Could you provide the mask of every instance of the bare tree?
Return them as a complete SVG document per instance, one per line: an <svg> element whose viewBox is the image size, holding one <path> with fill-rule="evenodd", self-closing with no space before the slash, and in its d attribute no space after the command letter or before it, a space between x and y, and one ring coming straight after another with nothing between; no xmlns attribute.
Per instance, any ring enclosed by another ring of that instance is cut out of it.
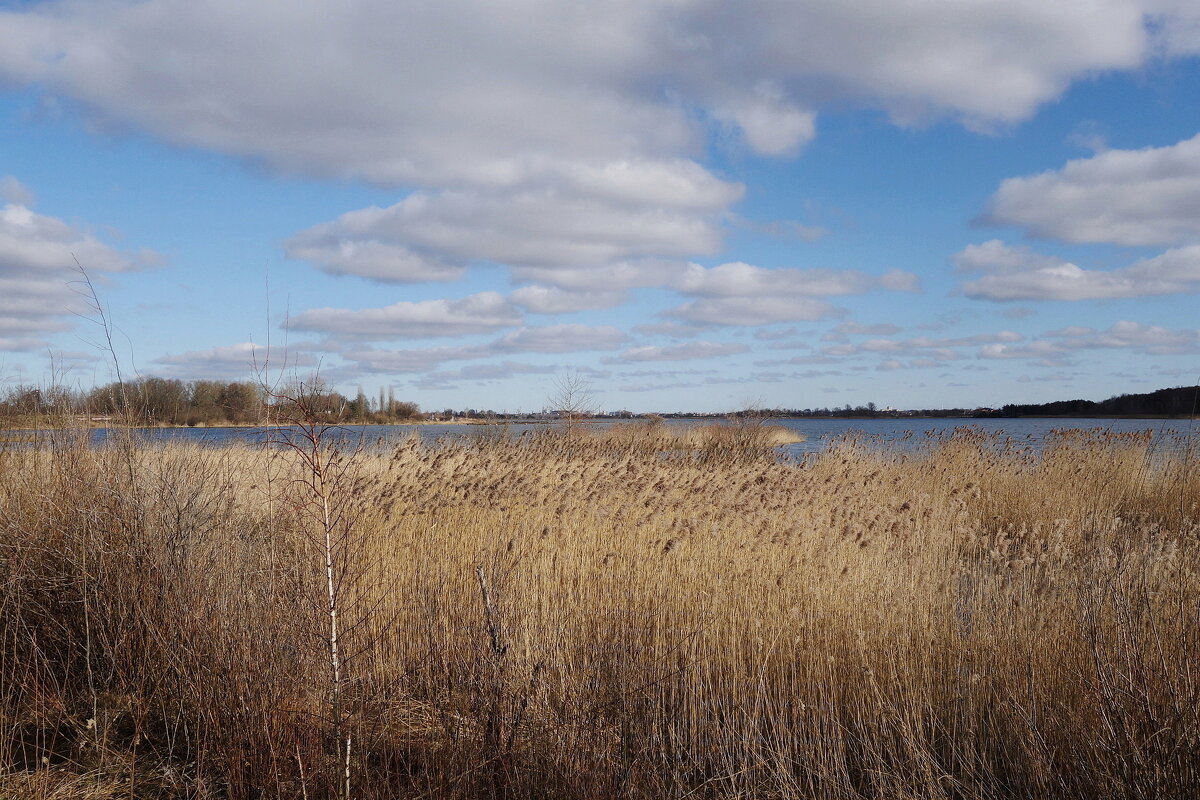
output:
<svg viewBox="0 0 1200 800"><path fill-rule="evenodd" d="M577 372L562 374L555 378L552 390L547 399L549 409L556 417L564 422L568 434L572 433L576 422L595 413L595 403L590 383Z"/></svg>

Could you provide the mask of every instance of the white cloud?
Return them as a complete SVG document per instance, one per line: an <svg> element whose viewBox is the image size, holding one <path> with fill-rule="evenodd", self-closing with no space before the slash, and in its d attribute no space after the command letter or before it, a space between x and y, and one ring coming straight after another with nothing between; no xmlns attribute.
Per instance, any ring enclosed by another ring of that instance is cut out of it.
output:
<svg viewBox="0 0 1200 800"><path fill-rule="evenodd" d="M976 124L1018 121L1085 74L1139 65L1150 51L1143 6L1129 0L1051 5L1033 0L808 2L763 0L731 6L718 0L599 0L584 6L539 0L500 5L484 2L398 6L383 0L308 3L303 9L279 1L248 4L222 0L161 0L142 4L100 0L88 3L51 2L0 14L0 75L82 101L97 114L141 127L178 143L259 159L278 169L410 185L514 185L539 169L545 154L564 163L607 163L615 156L675 156L696 147L699 137L691 107L739 125L750 148L764 154L787 154L812 136L814 105L847 98L885 108L902 122L942 113ZM1163 38L1188 21L1179 14L1166 20Z"/></svg>
<svg viewBox="0 0 1200 800"><path fill-rule="evenodd" d="M538 285L519 288L510 294L510 300L516 305L531 313L544 314L560 314L615 307L627 301L627 293L623 291L575 291Z"/></svg>
<svg viewBox="0 0 1200 800"><path fill-rule="evenodd" d="M1191 0L1153 0L1150 4L1150 9L1157 19L1161 21L1160 45L1171 55L1195 55L1200 53L1200 8Z"/></svg>
<svg viewBox="0 0 1200 800"><path fill-rule="evenodd" d="M382 282L401 283L432 281L456 281L466 273L464 265L448 263L437 255L417 253L404 245L369 237L361 238L337 235L326 228L295 237L286 244L286 252L289 257L316 264L325 272L336 275L352 275Z"/></svg>
<svg viewBox="0 0 1200 800"><path fill-rule="evenodd" d="M746 142L754 152L772 156L792 155L816 136L816 115L811 109L801 107L788 100L779 84L764 80L747 93L738 93L727 102L714 108L714 116L732 123L741 130Z"/></svg>
<svg viewBox="0 0 1200 800"><path fill-rule="evenodd" d="M618 389L623 392L632 393L640 393L683 389L700 387L702 383L681 381L680 382L664 383L630 384L619 385Z"/></svg>
<svg viewBox="0 0 1200 800"><path fill-rule="evenodd" d="M463 190L414 193L389 208L374 207L348 212L332 222L323 223L294 236L284 245L289 256L312 261L326 271L383 280L402 281L457 278L466 264L488 262L535 270L545 283L546 273L579 268L606 268L629 260L692 256L715 253L722 243L718 217L726 205L740 196L741 188L695 172L688 163L679 183L693 182L692 191L668 206L666 192L652 202L635 198L605 197L593 187L575 187L569 191L556 185L512 191Z"/></svg>
<svg viewBox="0 0 1200 800"><path fill-rule="evenodd" d="M11 202L0 209L0 335L8 344L0 349L30 349L30 342L42 342L36 336L70 328L74 315L87 316L92 313L79 285L74 283L82 278L80 265L98 281L106 274L131 271L157 263L158 257L150 251L129 254L112 248L87 231L57 218L36 213L26 206ZM20 184L14 183L7 187L10 194L29 194Z"/></svg>
<svg viewBox="0 0 1200 800"><path fill-rule="evenodd" d="M571 291L612 291L664 285L673 280L687 268L686 262L658 259L640 259L589 267L517 267L511 270L514 280L535 282Z"/></svg>
<svg viewBox="0 0 1200 800"><path fill-rule="evenodd" d="M1044 337L1049 338L1080 337L1095 333L1094 329L1082 326L1069 326L1064 328L1050 331L1043 334Z"/></svg>
<svg viewBox="0 0 1200 800"><path fill-rule="evenodd" d="M934 338L921 336L904 339L896 339L880 337L867 339L858 343L844 342L822 348L819 358L830 359L874 354L892 357L881 363L894 365L883 369L916 368L964 358L963 349L983 345L1010 345L1025 339L1020 333L1004 330L991 333L984 333L960 337ZM906 355L919 357L902 363L897 357ZM793 363L810 363L794 361Z"/></svg>
<svg viewBox="0 0 1200 800"><path fill-rule="evenodd" d="M521 375L556 374L562 369L558 364L540 365L510 361L503 361L498 363L478 364L465 366L456 370L433 372L417 380L415 385L419 388L430 389L447 389L456 387L460 383L465 381L480 382L494 382Z"/></svg>
<svg viewBox="0 0 1200 800"><path fill-rule="evenodd" d="M16 337L0 336L0 351L19 352L31 352L44 348L46 344L44 340L27 337ZM5 327L5 319L0 316L0 331Z"/></svg>
<svg viewBox="0 0 1200 800"><path fill-rule="evenodd" d="M122 253L101 242L90 233L56 218L35 213L26 206L9 203L0 212L0 275L27 277L34 274L60 274L77 271L76 260L86 269L102 272L117 272L133 270L154 262L154 255L148 252L132 255Z"/></svg>
<svg viewBox="0 0 1200 800"><path fill-rule="evenodd" d="M775 341L792 337L797 335L798 331L794 325L787 328L779 329L760 329L754 332L754 338L761 341Z"/></svg>
<svg viewBox="0 0 1200 800"><path fill-rule="evenodd" d="M401 302L382 308L356 310L325 308L307 310L291 319L287 326L293 330L314 331L344 335L375 338L425 338L485 333L520 325L521 317L514 307L501 295L495 292L482 292L456 300L443 299L414 302Z"/></svg>
<svg viewBox="0 0 1200 800"><path fill-rule="evenodd" d="M915 290L918 278L914 275L896 270L877 277L853 270L804 269L786 268L769 269L738 262L707 268L692 263L670 286L684 295L715 298L736 297L781 297L826 296L856 294L879 288L899 290Z"/></svg>
<svg viewBox="0 0 1200 800"><path fill-rule="evenodd" d="M398 373L420 373L433 371L444 362L451 360L468 360L488 357L492 353L484 346L467 346L463 347L441 347L397 350L372 348L350 349L342 351L338 354L364 372L385 374Z"/></svg>
<svg viewBox="0 0 1200 800"><path fill-rule="evenodd" d="M491 349L498 352L518 352L559 353L616 349L627 342L628 338L623 332L611 326L591 326L579 324L565 324L548 326L528 327L504 335L490 345Z"/></svg>
<svg viewBox="0 0 1200 800"><path fill-rule="evenodd" d="M959 271L987 273L982 277L962 284L962 292L968 297L995 301L1108 299L1186 293L1200 291L1200 245L1175 248L1153 257L1140 260L1128 267L1114 270L1087 270L1063 259L1039 254L1025 247L1015 247L993 240L980 245L971 245L955 256Z"/></svg>
<svg viewBox="0 0 1200 800"><path fill-rule="evenodd" d="M99 121L149 132L173 143L249 159L280 173L363 180L415 192L389 208L362 209L295 235L287 244L289 254L333 273L397 282L455 280L472 261L501 262L519 270L589 270L628 260L696 257L719 249L722 225L743 190L702 164L712 127L734 125L751 151L768 156L789 156L815 135L817 109L826 103L878 106L903 125L947 116L978 128L1019 122L1083 75L1138 66L1151 54L1152 33L1166 42L1185 41L1194 19L1176 8L1118 0L1063 4L1029 0L915 0L901 4L886 0L755 0L731 5L721 0L601 0L585 4L539 0L406 4L377 0L242 3L233 0L53 1L0 11L0 79L74 101ZM898 274L882 278L884 288L913 289L912 279ZM1148 28L1145 11L1173 12ZM567 273L562 281L518 277L569 290Z"/></svg>
<svg viewBox="0 0 1200 800"><path fill-rule="evenodd" d="M669 284L671 288L684 295L699 298L667 311L663 315L702 325L752 326L778 322L812 321L844 313L833 306L814 297L856 294L878 289L913 290L917 288L917 276L895 270L878 277L854 270L803 269L789 268L769 269L735 261L710 268L692 263Z"/></svg>
<svg viewBox="0 0 1200 800"><path fill-rule="evenodd" d="M692 369L667 370L661 369L648 369L632 370L621 373L618 377L622 378L643 377L665 378L672 377L684 377L703 376L716 374L719 371L715 369Z"/></svg>
<svg viewBox="0 0 1200 800"><path fill-rule="evenodd" d="M902 122L932 111L945 111L969 120L1015 121L1029 115L1036 105L1058 95L1074 77L1097 70L1135 66L1146 54L1147 38L1140 9L1133 3L1116 0L1086 4L1041 4L1024 0L963 3L934 0L898 4L884 0L852 0L840 3L771 0L750 5L704 4L695 12L705 36L695 47L700 53L687 66L714 56L720 58L727 74L769 76L789 83L794 97L855 96L878 102Z"/></svg>
<svg viewBox="0 0 1200 800"><path fill-rule="evenodd" d="M980 358L995 359L1053 359L1067 352L1066 348L1058 344L1039 340L1024 345L1006 344L1001 343L986 345L980 349L978 354Z"/></svg>
<svg viewBox="0 0 1200 800"><path fill-rule="evenodd" d="M1032 235L1074 242L1101 242L1128 245L1175 245L1200 241L1200 135L1173 145L1139 150L1107 150L1087 158L1068 161L1065 167L1036 175L1005 179L991 200L987 221L1021 226Z"/></svg>
<svg viewBox="0 0 1200 800"><path fill-rule="evenodd" d="M1194 354L1200 351L1200 329L1170 329L1128 321L1119 321L1105 330L1098 331L1082 328L1070 328L1045 334L1045 336L1059 338L1064 346L1073 349L1128 349L1151 355L1167 355Z"/></svg>
<svg viewBox="0 0 1200 800"><path fill-rule="evenodd" d="M476 345L407 349L380 349L368 347L342 350L337 354L364 371L375 373L429 373L446 361L484 359L502 354L519 353L558 353L613 350L625 344L629 339L624 333L610 326L566 325L525 327L506 334L490 342Z"/></svg>
<svg viewBox="0 0 1200 800"><path fill-rule="evenodd" d="M850 321L846 321L832 329L832 333L843 335L864 335L885 336L894 335L902 330L898 326L888 323L882 323L866 325Z"/></svg>
<svg viewBox="0 0 1200 800"><path fill-rule="evenodd" d="M734 343L720 343L708 341L697 341L678 345L666 346L645 346L632 348L611 359L606 359L606 363L696 360L743 353L749 350L745 345Z"/></svg>
<svg viewBox="0 0 1200 800"><path fill-rule="evenodd" d="M934 339L926 337L898 340L880 338L867 340L857 345L849 345L849 352L901 353L923 350L931 350L938 353L948 354L955 348L991 343L1007 343L1021 341L1024 337L1012 331L1002 331L995 333L986 333L963 337ZM957 357L955 355L942 355L942 357Z"/></svg>
<svg viewBox="0 0 1200 800"><path fill-rule="evenodd" d="M1011 246L998 239L993 239L981 244L968 246L952 257L958 273L974 273L1007 274L1054 268L1067 262L1057 257L1041 255L1024 246Z"/></svg>
<svg viewBox="0 0 1200 800"><path fill-rule="evenodd" d="M1048 359L1052 361L1075 351L1106 349L1124 349L1148 355L1200 355L1200 329L1171 329L1129 321L1119 321L1105 330L1074 326L1047 332L1039 339L1022 345L990 344L980 348L979 357L993 359Z"/></svg>
<svg viewBox="0 0 1200 800"><path fill-rule="evenodd" d="M827 303L803 297L737 297L730 298L695 300L667 311L663 314L689 323L705 325L751 326L778 322L811 321L838 315L842 311Z"/></svg>
<svg viewBox="0 0 1200 800"><path fill-rule="evenodd" d="M185 379L232 379L257 377L260 372L268 379L286 369L297 366L317 366L318 360L306 353L289 352L247 342L233 345L176 354L167 354L154 360L154 364L165 367L154 370L154 374Z"/></svg>
<svg viewBox="0 0 1200 800"><path fill-rule="evenodd" d="M633 332L646 336L664 336L677 339L693 338L709 332L710 328L706 325L696 325L672 321L665 321L658 323L639 324L633 327Z"/></svg>

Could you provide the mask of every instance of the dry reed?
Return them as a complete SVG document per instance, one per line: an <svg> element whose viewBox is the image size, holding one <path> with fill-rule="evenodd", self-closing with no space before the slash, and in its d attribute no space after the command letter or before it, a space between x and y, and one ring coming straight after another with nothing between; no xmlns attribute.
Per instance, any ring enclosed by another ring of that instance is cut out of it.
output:
<svg viewBox="0 0 1200 800"><path fill-rule="evenodd" d="M339 714L331 719L324 592L326 563L312 547L303 466L286 450L188 445L13 448L0 455L0 797L319 798L342 793L341 736L353 737L353 797L786 798L1181 798L1200 797L1200 477L1187 450L1157 452L1146 436L1061 435L1043 456L966 431L903 453L847 439L801 465L783 464L762 441L695 441L664 449L660 433L631 426L603 436L488 437L430 448L413 441L347 458L335 501L345 526Z"/></svg>

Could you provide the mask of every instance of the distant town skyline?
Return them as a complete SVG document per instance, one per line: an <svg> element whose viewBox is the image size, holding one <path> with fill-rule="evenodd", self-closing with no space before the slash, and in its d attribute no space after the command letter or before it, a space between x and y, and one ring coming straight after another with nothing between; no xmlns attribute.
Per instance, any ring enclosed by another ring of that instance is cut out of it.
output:
<svg viewBox="0 0 1200 800"><path fill-rule="evenodd" d="M75 262L85 267L114 329L114 347L128 375L230 380L254 377L254 368L319 375L347 395L387 390L426 409L540 410L564 373L586 378L601 409L714 412L748 406L966 408L1145 392L1200 380L1200 5L1180 0L850 2L670 0L568 2L262 2L97 0L0 4L0 386L58 381L85 387L114 379Z"/></svg>

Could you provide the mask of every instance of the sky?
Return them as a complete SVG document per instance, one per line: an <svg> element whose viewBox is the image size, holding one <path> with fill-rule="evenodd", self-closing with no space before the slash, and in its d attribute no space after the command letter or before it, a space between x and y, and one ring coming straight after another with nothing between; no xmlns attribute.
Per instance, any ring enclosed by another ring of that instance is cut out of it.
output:
<svg viewBox="0 0 1200 800"><path fill-rule="evenodd" d="M712 412L757 407L973 407L1141 392L1200 380L1200 5L1192 0L744 0L435 0L144 0L0 1L0 385L64 383L85 388L114 379L114 353L124 375L233 380L316 375L349 394L388 387L425 409L541 410L564 375L586 380L599 410Z"/></svg>

